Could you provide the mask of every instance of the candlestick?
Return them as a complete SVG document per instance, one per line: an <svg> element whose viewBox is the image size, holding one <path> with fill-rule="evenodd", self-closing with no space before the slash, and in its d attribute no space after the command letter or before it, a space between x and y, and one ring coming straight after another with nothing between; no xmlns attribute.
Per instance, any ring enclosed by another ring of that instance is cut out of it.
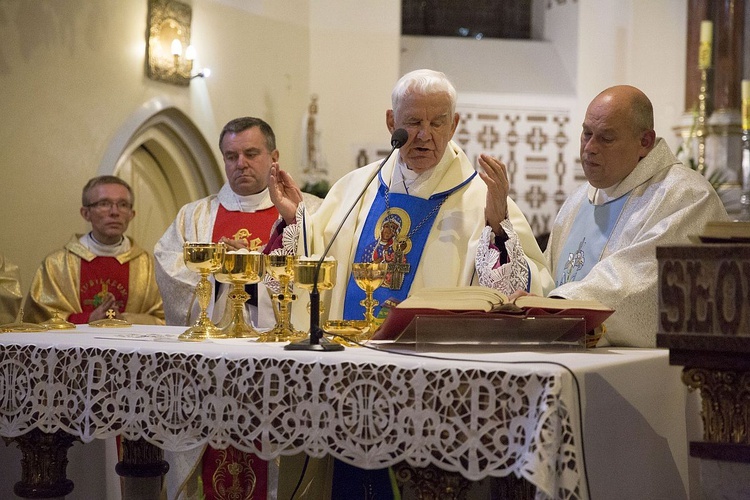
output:
<svg viewBox="0 0 750 500"><path fill-rule="evenodd" d="M742 107L742 126L743 130L750 130L750 80L742 80L741 85Z"/></svg>
<svg viewBox="0 0 750 500"><path fill-rule="evenodd" d="M740 220L746 221L750 222L750 80L743 80L741 84L742 94L742 125L743 129L742 138L742 149L741 172L742 190L740 200Z"/></svg>
<svg viewBox="0 0 750 500"><path fill-rule="evenodd" d="M711 67L712 46L713 30L713 23L708 20L701 21L701 25L699 51L699 69L706 69Z"/></svg>

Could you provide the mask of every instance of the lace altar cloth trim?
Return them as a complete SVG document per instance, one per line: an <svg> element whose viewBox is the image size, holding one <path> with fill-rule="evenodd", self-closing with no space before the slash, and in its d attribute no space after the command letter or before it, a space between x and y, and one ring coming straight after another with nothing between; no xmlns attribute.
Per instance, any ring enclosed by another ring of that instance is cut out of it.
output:
<svg viewBox="0 0 750 500"><path fill-rule="evenodd" d="M514 473L537 485L537 498L580 498L581 471L570 413L561 397L563 374L526 370L518 374L496 369L401 367L391 364L341 362L328 364L269 357L231 359L194 354L157 352L151 353L80 347L63 349L11 344L0 349L0 436L15 437L36 428L49 433L60 429L87 441L120 435L133 440L141 438L167 450L182 451L207 443L219 449L230 445L267 459L304 452L319 457L329 453L346 462L365 468L387 467L404 460L413 466L422 467L432 464L444 470L459 472L471 480Z"/></svg>

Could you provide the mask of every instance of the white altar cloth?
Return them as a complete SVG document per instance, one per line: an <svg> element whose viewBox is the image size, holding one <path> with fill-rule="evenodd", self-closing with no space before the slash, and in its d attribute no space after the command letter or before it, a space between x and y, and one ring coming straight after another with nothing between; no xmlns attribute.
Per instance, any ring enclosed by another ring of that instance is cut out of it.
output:
<svg viewBox="0 0 750 500"><path fill-rule="evenodd" d="M537 486L537 498L687 498L686 388L680 383L680 367L669 367L667 349L600 349L581 352L443 353L420 357L353 347L340 352L284 351L281 344L263 344L239 338L187 344L176 339L185 327L135 326L131 328L105 329L80 326L70 331L0 334L0 437L15 437L36 427L48 433L61 429L87 442L122 435L129 439L142 438L166 450L181 451L208 443L216 447L231 445L267 459L304 452L317 457L329 454L363 468L381 468L405 461L414 466L432 465L460 473L471 480L516 474ZM0 494L20 478L1 477ZM582 414L584 434L579 433Z"/></svg>

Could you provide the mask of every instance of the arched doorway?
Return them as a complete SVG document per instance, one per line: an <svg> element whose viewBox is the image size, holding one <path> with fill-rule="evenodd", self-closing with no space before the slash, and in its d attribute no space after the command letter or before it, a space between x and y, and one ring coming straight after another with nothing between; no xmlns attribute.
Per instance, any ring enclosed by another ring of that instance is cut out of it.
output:
<svg viewBox="0 0 750 500"><path fill-rule="evenodd" d="M103 173L109 172L127 181L134 190L136 216L131 223L127 232L139 245L150 252L183 205L217 191L223 183L223 173L204 137L187 116L176 108L170 107L159 110L145 119L131 132L123 130L118 136L121 144L110 147L110 158L116 158L113 166L102 165Z"/></svg>

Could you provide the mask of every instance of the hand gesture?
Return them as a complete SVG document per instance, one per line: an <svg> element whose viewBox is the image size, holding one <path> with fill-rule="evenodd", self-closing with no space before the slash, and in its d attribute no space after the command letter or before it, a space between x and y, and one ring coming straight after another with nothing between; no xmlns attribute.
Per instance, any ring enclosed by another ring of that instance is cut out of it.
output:
<svg viewBox="0 0 750 500"><path fill-rule="evenodd" d="M282 217L287 224L293 224L298 204L303 201L302 193L292 178L287 172L282 170L277 162L273 162L269 174L268 186L271 199Z"/></svg>
<svg viewBox="0 0 750 500"><path fill-rule="evenodd" d="M492 229L496 236L500 236L503 232L500 223L508 217L507 204L507 198L509 190L509 184L506 167L502 162L489 155L481 154L478 160L479 165L483 168L478 169L479 177L484 181L487 186L485 213L486 222Z"/></svg>
<svg viewBox="0 0 750 500"><path fill-rule="evenodd" d="M115 319L119 313L115 304L116 300L114 295L110 292L104 297L103 302L92 311L89 317L89 322L102 319L107 318L107 311L111 309L115 312Z"/></svg>

